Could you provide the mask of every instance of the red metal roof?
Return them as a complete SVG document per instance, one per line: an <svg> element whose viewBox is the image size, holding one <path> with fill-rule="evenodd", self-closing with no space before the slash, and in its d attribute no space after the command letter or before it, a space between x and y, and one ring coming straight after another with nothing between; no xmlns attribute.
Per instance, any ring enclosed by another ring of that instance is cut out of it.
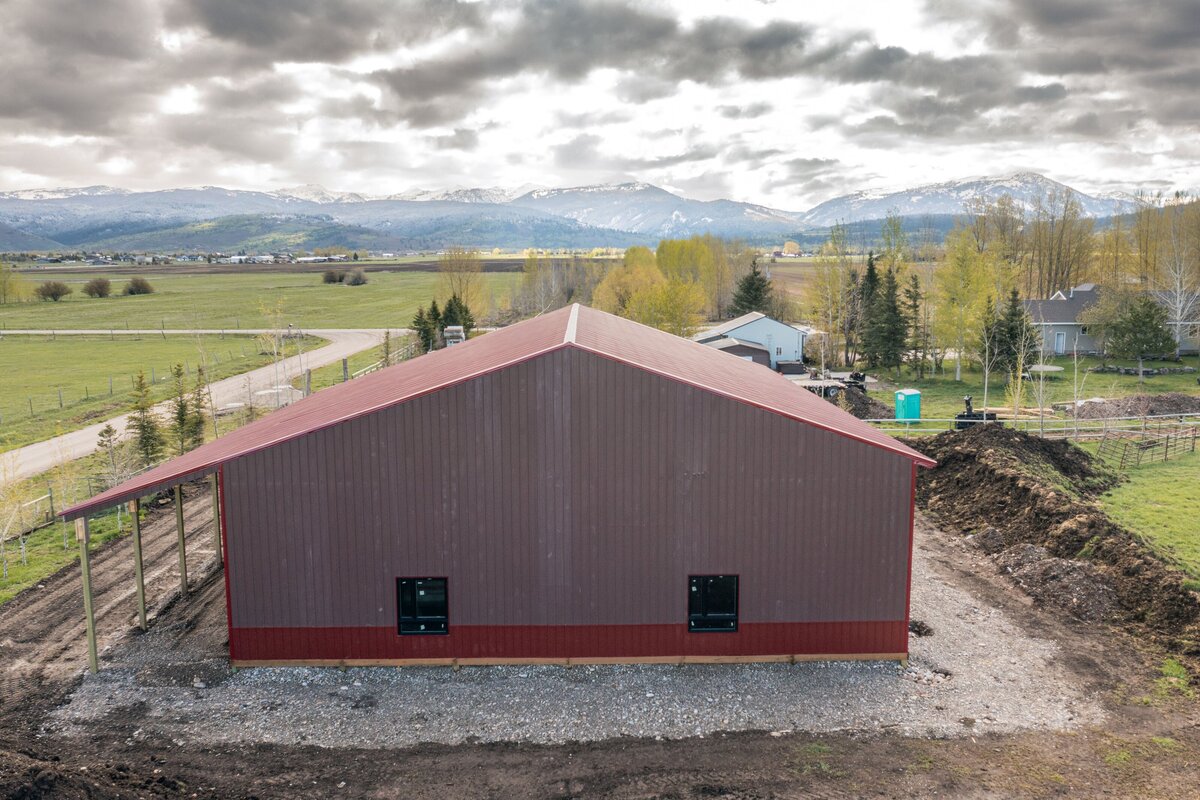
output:
<svg viewBox="0 0 1200 800"><path fill-rule="evenodd" d="M329 388L268 415L61 512L69 520L215 471L220 465L235 458L530 359L559 348L572 346L713 392L903 455L927 467L935 462L767 369L714 349L589 307L573 305Z"/></svg>

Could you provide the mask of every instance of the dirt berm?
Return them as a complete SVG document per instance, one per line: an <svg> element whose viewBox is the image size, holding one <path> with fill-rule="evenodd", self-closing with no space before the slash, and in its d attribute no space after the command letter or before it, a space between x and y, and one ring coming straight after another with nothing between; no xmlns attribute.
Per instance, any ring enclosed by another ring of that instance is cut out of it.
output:
<svg viewBox="0 0 1200 800"><path fill-rule="evenodd" d="M993 424L910 442L912 446L939 461L936 468L921 471L918 481L918 503L946 526L977 537L977 544L1039 602L1060 608L1085 621L1104 619L1145 627L1167 647L1200 656L1200 601L1184 584L1184 574L1157 557L1131 533L1108 518L1093 499L1119 479L1101 463L1068 442L1043 439ZM1031 564L1028 545L1044 548L1045 564Z"/></svg>
<svg viewBox="0 0 1200 800"><path fill-rule="evenodd" d="M848 386L834 399L827 398L831 402L860 419L891 419L894 415L894 411L886 405L871 397L867 393L852 386Z"/></svg>

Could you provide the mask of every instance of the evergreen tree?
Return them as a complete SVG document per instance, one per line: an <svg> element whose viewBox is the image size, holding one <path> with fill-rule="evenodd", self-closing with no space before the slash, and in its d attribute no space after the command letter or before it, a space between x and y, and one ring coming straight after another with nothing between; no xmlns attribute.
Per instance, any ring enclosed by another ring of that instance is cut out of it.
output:
<svg viewBox="0 0 1200 800"><path fill-rule="evenodd" d="M436 331L435 325L430 319L424 307L420 307L412 321L412 326L420 342L424 352L428 352L432 350L434 346Z"/></svg>
<svg viewBox="0 0 1200 800"><path fill-rule="evenodd" d="M753 261L750 272L739 280L729 310L734 317L756 311L766 313L772 306L773 283L758 269L757 261Z"/></svg>
<svg viewBox="0 0 1200 800"><path fill-rule="evenodd" d="M859 353L871 368L877 366L879 361L879 354L875 348L875 342L871 332L871 322L879 287L879 277L873 251L869 251L865 270L859 285L858 310L858 325L857 338L859 342Z"/></svg>
<svg viewBox="0 0 1200 800"><path fill-rule="evenodd" d="M873 366L885 368L894 368L899 376L899 368L907 347L908 324L900 304L898 281L894 269L888 269L877 292L870 316L867 331L868 335L866 344L869 356L874 358Z"/></svg>
<svg viewBox="0 0 1200 800"><path fill-rule="evenodd" d="M453 294L447 302L442 315L440 327L443 332L448 327L458 325L463 327L464 333L468 334L476 326L471 310L458 294Z"/></svg>
<svg viewBox="0 0 1200 800"><path fill-rule="evenodd" d="M1040 344L1040 337L1021 301L1019 291L1013 287L1003 311L995 323L998 327L994 336L997 356L997 367L1010 373L1020 365L1031 363Z"/></svg>
<svg viewBox="0 0 1200 800"><path fill-rule="evenodd" d="M1118 319L1108 335L1108 348L1116 357L1137 359L1139 382L1143 381L1143 360L1148 355L1154 356L1174 352L1177 343L1168 329L1168 311L1148 295L1143 294L1138 297Z"/></svg>
<svg viewBox="0 0 1200 800"><path fill-rule="evenodd" d="M175 396L170 399L170 413L167 424L167 431L176 456L181 456L204 439L204 417L200 415L204 406L200 398L189 394L184 379L184 365L178 363L170 369L170 374L175 380Z"/></svg>
<svg viewBox="0 0 1200 800"><path fill-rule="evenodd" d="M392 365L392 343L390 330L385 330L385 332L381 348L381 361L384 367Z"/></svg>
<svg viewBox="0 0 1200 800"><path fill-rule="evenodd" d="M443 314L438 305L436 300L432 300L427 314L431 328L431 341L430 350L442 348L443 344L442 333L444 329Z"/></svg>
<svg viewBox="0 0 1200 800"><path fill-rule="evenodd" d="M133 436L135 448L141 465L147 468L157 462L161 455L164 445L164 439L159 422L153 411L153 401L143 372L139 372L135 378L133 411L129 421L129 429Z"/></svg>

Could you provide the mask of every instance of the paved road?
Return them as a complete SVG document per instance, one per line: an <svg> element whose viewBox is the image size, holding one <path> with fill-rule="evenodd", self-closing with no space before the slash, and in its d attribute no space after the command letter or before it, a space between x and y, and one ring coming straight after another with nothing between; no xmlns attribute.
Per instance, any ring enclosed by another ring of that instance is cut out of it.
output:
<svg viewBox="0 0 1200 800"><path fill-rule="evenodd" d="M245 403L249 396L287 383L307 369L316 369L380 344L383 336L383 329L310 329L303 332L329 340L327 345L281 362L227 378L212 384L213 399L218 408L234 402ZM98 433L107 424L112 424L119 432L124 432L129 415L123 415L57 437L1 454L0 458L11 463L13 477L20 479L42 473L65 461L83 457L96 450ZM107 330L58 331L56 335L109 334ZM172 331L167 334L208 334L222 331L197 329ZM116 331L115 334L159 334L158 330L141 331ZM270 396L259 395L254 403L268 405L272 402ZM47 331L9 331L3 334L43 334ZM243 329L235 332L241 334L255 334L263 331ZM166 402L157 407L165 411Z"/></svg>

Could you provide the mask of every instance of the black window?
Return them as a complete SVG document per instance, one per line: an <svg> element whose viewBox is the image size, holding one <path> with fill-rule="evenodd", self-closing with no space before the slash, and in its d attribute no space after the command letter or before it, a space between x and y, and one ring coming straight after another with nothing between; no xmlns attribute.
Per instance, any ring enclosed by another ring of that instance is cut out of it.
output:
<svg viewBox="0 0 1200 800"><path fill-rule="evenodd" d="M736 632L738 620L738 577L730 575L718 576L690 576L689 581L689 632Z"/></svg>
<svg viewBox="0 0 1200 800"><path fill-rule="evenodd" d="M399 616L398 629L400 634L448 634L448 609L447 580L443 578L398 578L397 583Z"/></svg>

